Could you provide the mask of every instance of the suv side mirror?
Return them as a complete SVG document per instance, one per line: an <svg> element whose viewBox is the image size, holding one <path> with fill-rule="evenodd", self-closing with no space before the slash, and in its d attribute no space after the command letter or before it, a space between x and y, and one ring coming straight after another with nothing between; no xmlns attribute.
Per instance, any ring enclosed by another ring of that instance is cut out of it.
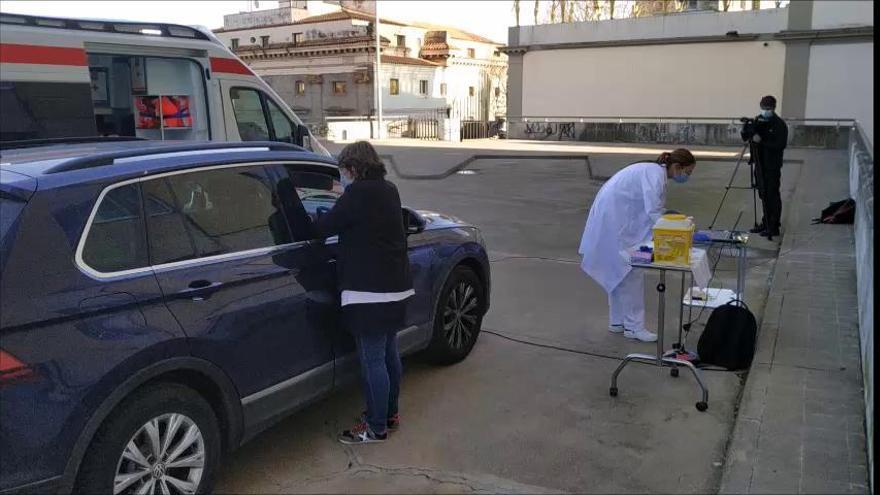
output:
<svg viewBox="0 0 880 495"><path fill-rule="evenodd" d="M426 223L423 217L413 210L403 206L402 211L404 224L407 235L417 234L423 232L426 227Z"/></svg>

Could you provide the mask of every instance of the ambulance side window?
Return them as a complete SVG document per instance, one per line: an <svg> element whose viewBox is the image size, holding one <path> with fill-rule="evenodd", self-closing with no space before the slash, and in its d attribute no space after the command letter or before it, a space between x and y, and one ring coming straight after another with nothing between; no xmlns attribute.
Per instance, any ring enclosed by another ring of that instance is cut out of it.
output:
<svg viewBox="0 0 880 495"><path fill-rule="evenodd" d="M17 81L1 81L0 86L0 107L2 114L0 121L0 141L89 136L94 136L97 132L92 106L91 89L88 83L68 83Z"/></svg>
<svg viewBox="0 0 880 495"><path fill-rule="evenodd" d="M295 143L294 131L295 126L276 103L264 93L254 89L238 87L230 89L230 96L241 141L251 141L266 140Z"/></svg>
<svg viewBox="0 0 880 495"><path fill-rule="evenodd" d="M258 91L246 88L232 88L229 92L240 137L242 141L252 141L271 140L270 133L261 95Z"/></svg>

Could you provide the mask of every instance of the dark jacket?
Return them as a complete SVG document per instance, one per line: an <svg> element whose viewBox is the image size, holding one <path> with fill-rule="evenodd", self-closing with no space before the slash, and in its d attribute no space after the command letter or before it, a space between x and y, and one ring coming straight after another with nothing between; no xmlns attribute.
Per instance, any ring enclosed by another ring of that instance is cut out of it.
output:
<svg viewBox="0 0 880 495"><path fill-rule="evenodd" d="M317 228L320 239L339 235L339 251L337 261L340 289L369 292L402 292L413 288L410 272L403 213L398 192L394 184L383 179L359 179L348 186L333 208L318 220Z"/></svg>
<svg viewBox="0 0 880 495"><path fill-rule="evenodd" d="M783 162L783 152L787 145L788 133L788 129L784 120L774 113L768 120L759 115L755 119L755 133L759 135L761 139L760 143L755 143L755 149L758 155L758 162L760 166L775 169L781 169Z"/></svg>

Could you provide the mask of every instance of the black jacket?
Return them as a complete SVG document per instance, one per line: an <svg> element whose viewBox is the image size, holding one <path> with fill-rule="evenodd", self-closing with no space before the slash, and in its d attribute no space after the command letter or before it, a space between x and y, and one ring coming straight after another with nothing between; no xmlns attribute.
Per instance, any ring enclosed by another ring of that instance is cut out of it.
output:
<svg viewBox="0 0 880 495"><path fill-rule="evenodd" d="M317 228L320 239L339 235L339 251L337 259L337 268L341 290L388 293L405 291L413 288L411 278L403 213L398 192L394 184L383 179L359 179L348 186L333 208L318 220Z"/></svg>
<svg viewBox="0 0 880 495"><path fill-rule="evenodd" d="M755 119L754 132L760 136L761 141L754 144L758 157L758 163L762 166L773 168L781 168L783 161L783 152L787 145L788 133L788 129L784 120L774 113L768 120L759 115ZM743 133L743 139L747 141L747 136Z"/></svg>

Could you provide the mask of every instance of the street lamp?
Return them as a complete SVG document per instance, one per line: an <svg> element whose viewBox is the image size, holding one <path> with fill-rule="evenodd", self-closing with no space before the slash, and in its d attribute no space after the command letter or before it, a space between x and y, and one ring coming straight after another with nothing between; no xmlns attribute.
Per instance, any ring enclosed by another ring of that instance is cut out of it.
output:
<svg viewBox="0 0 880 495"><path fill-rule="evenodd" d="M375 14L374 29L376 46L374 78L374 88L377 123L376 139L382 139L382 112L381 75L381 51L380 34L379 1L374 1L375 9ZM370 24L366 21L353 19L352 24L358 26L366 26Z"/></svg>

